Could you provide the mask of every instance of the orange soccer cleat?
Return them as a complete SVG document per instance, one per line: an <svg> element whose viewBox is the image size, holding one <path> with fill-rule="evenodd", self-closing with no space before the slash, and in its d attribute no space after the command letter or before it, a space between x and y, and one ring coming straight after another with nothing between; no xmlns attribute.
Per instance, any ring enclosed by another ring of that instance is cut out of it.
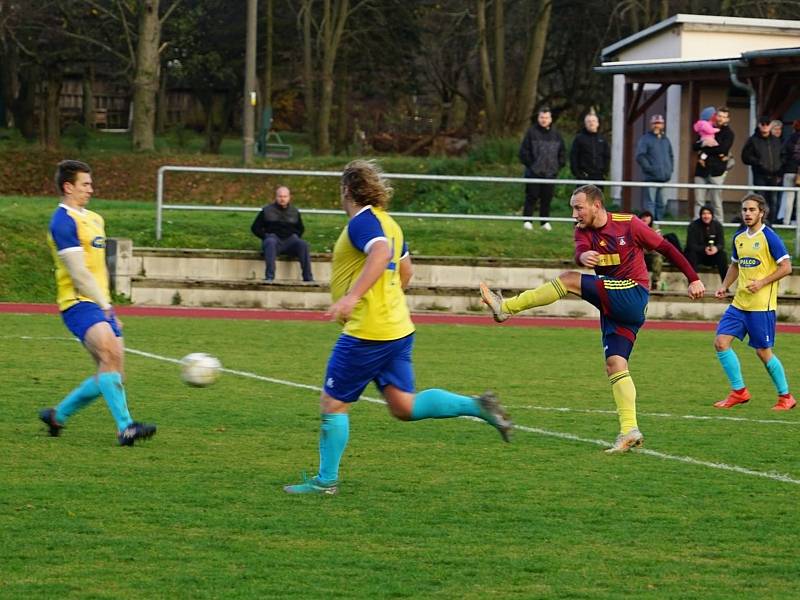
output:
<svg viewBox="0 0 800 600"><path fill-rule="evenodd" d="M724 400L719 401L714 404L714 407L727 409L739 404L747 403L750 399L751 395L746 387L739 390L732 390Z"/></svg>
<svg viewBox="0 0 800 600"><path fill-rule="evenodd" d="M784 411L793 409L797 403L794 397L789 393L786 394L780 395L779 394L777 403L773 406L773 410L778 411Z"/></svg>

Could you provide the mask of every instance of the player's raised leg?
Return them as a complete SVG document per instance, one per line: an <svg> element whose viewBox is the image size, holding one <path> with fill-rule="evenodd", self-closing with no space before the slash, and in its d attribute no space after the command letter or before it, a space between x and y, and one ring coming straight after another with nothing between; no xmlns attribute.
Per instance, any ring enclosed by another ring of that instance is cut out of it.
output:
<svg viewBox="0 0 800 600"><path fill-rule="evenodd" d="M504 441L509 442L513 425L506 411L493 392L489 391L477 397L463 395L437 388L426 389L416 393L404 391L392 385L388 385L382 390L391 414L402 421L417 421L431 418L435 419L452 418L463 416L472 416L480 418L497 429Z"/></svg>
<svg viewBox="0 0 800 600"><path fill-rule="evenodd" d="M551 304L564 297L569 293L580 295L581 291L581 284L580 273L573 271L568 271L534 289L528 290L512 298L503 299L501 295L492 291L484 282L480 283L481 301L488 306L491 311L495 321L502 322L515 314L528 309Z"/></svg>

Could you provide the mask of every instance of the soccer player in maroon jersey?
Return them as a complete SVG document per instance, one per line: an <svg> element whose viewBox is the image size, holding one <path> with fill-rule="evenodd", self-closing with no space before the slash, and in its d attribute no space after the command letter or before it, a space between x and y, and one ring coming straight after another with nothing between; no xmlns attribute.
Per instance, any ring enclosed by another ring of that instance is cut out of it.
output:
<svg viewBox="0 0 800 600"><path fill-rule="evenodd" d="M584 185L575 190L570 201L573 217L576 221L574 259L579 266L593 268L595 275L566 270L550 282L506 300L480 283L481 300L491 308L495 321L500 322L523 310L550 304L571 293L581 297L599 309L607 375L611 384L620 424L620 433L607 453L621 453L642 445L643 439L636 420L636 390L628 369L628 362L638 331L644 323L649 294L649 278L644 259L644 252L650 250L658 251L682 271L689 281L688 296L693 299L703 297L705 287L684 256L670 243L634 215L607 212L601 190L593 185Z"/></svg>

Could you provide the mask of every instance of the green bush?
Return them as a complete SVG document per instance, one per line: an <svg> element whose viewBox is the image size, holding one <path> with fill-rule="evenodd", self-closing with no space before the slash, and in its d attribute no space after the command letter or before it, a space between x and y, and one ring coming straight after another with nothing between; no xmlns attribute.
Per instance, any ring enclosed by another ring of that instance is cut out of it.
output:
<svg viewBox="0 0 800 600"><path fill-rule="evenodd" d="M91 140L91 132L86 126L78 122L71 122L63 132L63 137L71 142L79 151L83 151L88 147Z"/></svg>
<svg viewBox="0 0 800 600"><path fill-rule="evenodd" d="M473 147L468 156L469 161L474 163L491 164L515 165L519 164L518 152L520 144L520 140L513 138L485 138Z"/></svg>

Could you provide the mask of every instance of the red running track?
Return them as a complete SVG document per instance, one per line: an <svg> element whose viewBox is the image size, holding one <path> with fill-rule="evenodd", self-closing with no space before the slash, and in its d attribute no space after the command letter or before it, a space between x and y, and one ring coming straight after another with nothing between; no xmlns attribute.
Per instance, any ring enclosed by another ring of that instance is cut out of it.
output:
<svg viewBox="0 0 800 600"><path fill-rule="evenodd" d="M114 309L122 316L136 316L254 320L266 320L323 321L328 320L322 311L249 309L213 308L133 306L118 306ZM500 325L507 327L597 328L598 324L597 319L589 319L538 317L526 317L522 316L511 320ZM417 313L412 315L414 323L425 324L494 325L487 315L465 315ZM715 331L717 322L649 320L646 325L647 329L694 331ZM49 304L10 303L0 303L0 313L35 314L58 314L57 306ZM800 324L778 323L778 331L782 333L800 333Z"/></svg>

